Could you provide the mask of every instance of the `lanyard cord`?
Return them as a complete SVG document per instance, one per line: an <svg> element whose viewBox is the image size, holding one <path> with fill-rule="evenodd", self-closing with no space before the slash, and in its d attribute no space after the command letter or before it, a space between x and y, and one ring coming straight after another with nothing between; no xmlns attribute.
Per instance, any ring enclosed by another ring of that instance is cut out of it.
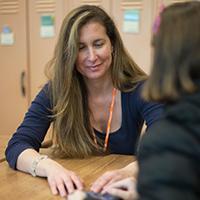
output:
<svg viewBox="0 0 200 200"><path fill-rule="evenodd" d="M117 88L113 88L112 93L112 99L109 110L109 118L107 123L106 136L104 142L104 153L107 149L109 138L110 131L112 119L114 107L114 104L117 90L115 89ZM98 147L97 141L95 133L93 133L94 139L94 141L97 147Z"/></svg>

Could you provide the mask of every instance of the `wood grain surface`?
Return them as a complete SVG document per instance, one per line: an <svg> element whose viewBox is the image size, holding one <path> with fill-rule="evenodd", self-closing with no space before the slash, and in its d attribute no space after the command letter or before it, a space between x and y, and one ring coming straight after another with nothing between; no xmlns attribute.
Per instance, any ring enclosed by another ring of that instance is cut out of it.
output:
<svg viewBox="0 0 200 200"><path fill-rule="evenodd" d="M7 161L0 162L0 199L5 200L33 200L31 199L38 200L45 200L64 199L59 196L52 195L49 187L46 178L34 177L28 174L21 172L13 170L9 167ZM72 170L78 174L84 181L85 185L85 189L88 190L93 181L106 171L121 168L134 161L134 156L118 155L110 154L112 155L92 157L87 159L56 159L58 162L68 169Z"/></svg>

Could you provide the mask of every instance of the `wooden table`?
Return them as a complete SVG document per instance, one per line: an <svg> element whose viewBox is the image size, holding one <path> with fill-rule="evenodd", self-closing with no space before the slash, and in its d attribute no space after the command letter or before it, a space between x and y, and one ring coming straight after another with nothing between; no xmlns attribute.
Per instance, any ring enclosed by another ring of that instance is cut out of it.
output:
<svg viewBox="0 0 200 200"><path fill-rule="evenodd" d="M9 168L7 162L0 162L0 199L5 200L45 200L64 199L59 196L54 196L52 195L46 179L45 178L33 177L31 175L27 174L17 171L15 171ZM110 170L121 168L125 166L134 160L134 156L114 155L109 155L107 156L102 156L94 157L86 159L58 159L57 161L61 164L68 169L75 171L84 181L86 186L87 191L90 187L91 183L104 172Z"/></svg>
<svg viewBox="0 0 200 200"><path fill-rule="evenodd" d="M1 162L5 160L5 150L8 142L11 136L9 135L4 134L0 134L0 162Z"/></svg>

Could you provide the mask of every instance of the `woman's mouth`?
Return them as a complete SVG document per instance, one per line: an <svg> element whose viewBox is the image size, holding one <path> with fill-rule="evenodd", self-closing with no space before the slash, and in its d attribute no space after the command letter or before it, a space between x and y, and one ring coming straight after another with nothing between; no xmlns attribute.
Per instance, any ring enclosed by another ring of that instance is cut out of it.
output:
<svg viewBox="0 0 200 200"><path fill-rule="evenodd" d="M97 70L101 64L98 64L94 65L88 66L89 69L93 71Z"/></svg>

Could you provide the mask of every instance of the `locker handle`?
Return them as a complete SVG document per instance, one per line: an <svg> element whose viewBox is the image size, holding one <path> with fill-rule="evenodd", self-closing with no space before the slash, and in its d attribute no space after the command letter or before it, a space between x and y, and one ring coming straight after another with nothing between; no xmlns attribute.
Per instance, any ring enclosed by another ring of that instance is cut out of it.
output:
<svg viewBox="0 0 200 200"><path fill-rule="evenodd" d="M21 93L24 98L26 95L26 90L24 82L25 80L25 71L23 71L22 70L20 79Z"/></svg>

